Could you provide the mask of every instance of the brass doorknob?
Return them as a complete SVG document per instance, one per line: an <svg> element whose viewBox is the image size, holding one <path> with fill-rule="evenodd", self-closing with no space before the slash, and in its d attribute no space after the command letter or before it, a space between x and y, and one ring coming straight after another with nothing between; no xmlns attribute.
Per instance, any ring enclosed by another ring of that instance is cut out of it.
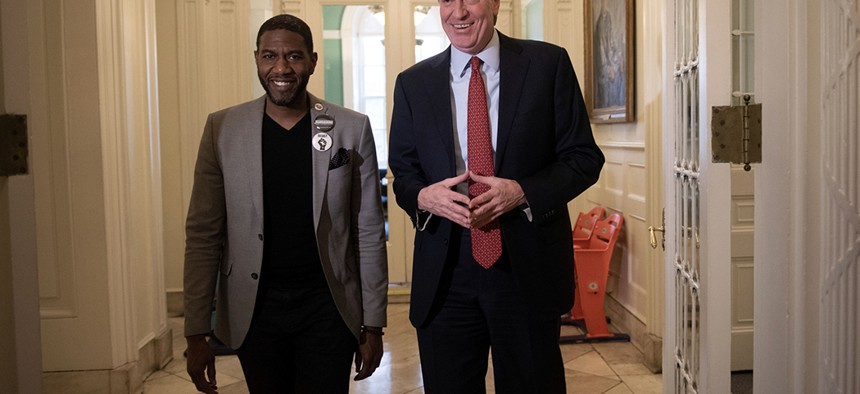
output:
<svg viewBox="0 0 860 394"><path fill-rule="evenodd" d="M661 233L661 246L664 251L665 249L665 230L663 226L655 228L654 226L649 226L648 228L650 236L650 242L652 249L656 249L657 247L656 231Z"/></svg>

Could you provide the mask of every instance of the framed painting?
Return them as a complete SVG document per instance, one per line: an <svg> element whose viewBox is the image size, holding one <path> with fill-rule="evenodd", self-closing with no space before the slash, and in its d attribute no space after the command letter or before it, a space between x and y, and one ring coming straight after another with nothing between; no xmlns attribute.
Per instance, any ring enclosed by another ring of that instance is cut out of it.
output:
<svg viewBox="0 0 860 394"><path fill-rule="evenodd" d="M635 70L634 47L635 18L633 0L584 0L585 30L585 99L592 123L619 123L635 121Z"/></svg>

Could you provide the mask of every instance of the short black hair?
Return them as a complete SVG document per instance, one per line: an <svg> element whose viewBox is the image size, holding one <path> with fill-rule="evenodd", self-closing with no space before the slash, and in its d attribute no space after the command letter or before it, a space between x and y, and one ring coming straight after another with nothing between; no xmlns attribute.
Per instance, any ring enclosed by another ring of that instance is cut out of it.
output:
<svg viewBox="0 0 860 394"><path fill-rule="evenodd" d="M304 21L299 18L289 14L281 14L272 17L262 24L258 32L256 40L256 48L259 49L260 39L264 32L281 29L294 32L302 36L306 44L309 53L313 53L313 41L311 31L309 27Z"/></svg>

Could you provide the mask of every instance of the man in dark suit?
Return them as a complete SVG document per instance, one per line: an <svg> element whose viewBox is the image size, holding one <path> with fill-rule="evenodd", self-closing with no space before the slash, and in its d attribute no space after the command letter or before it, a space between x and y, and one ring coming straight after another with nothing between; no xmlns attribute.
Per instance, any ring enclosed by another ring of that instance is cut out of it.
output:
<svg viewBox="0 0 860 394"><path fill-rule="evenodd" d="M205 339L210 334L211 308L217 291L215 335L236 351L251 393L347 393L351 365L354 359L358 381L371 375L380 363L383 348L381 335L386 322L388 277L382 209L375 147L369 117L314 97L305 89L318 61L308 24L293 16L284 14L272 17L259 28L255 60L265 96L210 114L200 144L186 226L186 246L184 276L187 371L199 391L217 393L214 357Z"/></svg>
<svg viewBox="0 0 860 394"><path fill-rule="evenodd" d="M412 217L416 230L410 317L417 330L425 388L428 393L484 392L488 355L491 347L496 392L565 393L564 371L559 345L559 316L572 308L574 277L571 225L566 204L596 182L605 159L593 138L583 99L569 56L564 49L550 44L509 38L493 29L500 6L500 0L440 0L441 23L452 44L447 50L402 72L396 80L390 138L389 168L393 171L396 202Z"/></svg>

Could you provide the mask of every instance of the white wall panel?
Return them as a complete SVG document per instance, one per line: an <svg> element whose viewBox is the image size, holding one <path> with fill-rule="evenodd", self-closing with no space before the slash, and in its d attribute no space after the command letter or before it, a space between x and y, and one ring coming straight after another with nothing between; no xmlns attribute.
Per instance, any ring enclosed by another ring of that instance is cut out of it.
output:
<svg viewBox="0 0 860 394"><path fill-rule="evenodd" d="M39 266L41 297L41 327L44 371L110 371L122 365L135 365L140 355L138 350L166 332L161 264L160 181L158 139L154 53L151 1L116 0L112 2L45 0L43 10L31 14L35 34L28 49L33 60L31 70L33 165L37 262ZM54 372L46 382L63 382L64 374Z"/></svg>

